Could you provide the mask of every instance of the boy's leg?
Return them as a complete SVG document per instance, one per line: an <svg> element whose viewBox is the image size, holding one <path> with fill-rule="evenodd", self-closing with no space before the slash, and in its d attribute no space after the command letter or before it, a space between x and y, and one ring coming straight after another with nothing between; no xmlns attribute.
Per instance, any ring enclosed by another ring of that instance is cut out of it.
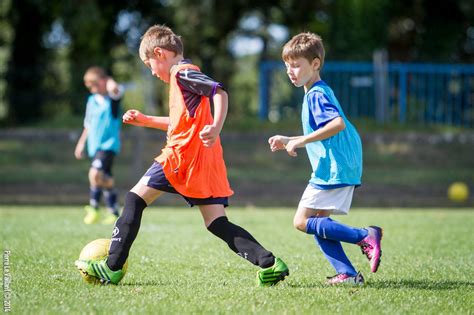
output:
<svg viewBox="0 0 474 315"><path fill-rule="evenodd" d="M160 196L162 192L158 190L139 183L138 183L126 194L124 207L122 213L116 222L113 232L109 251L109 255L107 259L107 266L113 271L121 269L128 257L131 246L138 233L141 221L143 211L146 207Z"/></svg>
<svg viewBox="0 0 474 315"><path fill-rule="evenodd" d="M329 239L339 241L356 244L365 238L368 234L367 229L357 228L349 226L333 220L331 218L327 217L314 216L307 219L306 228L306 232L309 234L315 234L325 239Z"/></svg>
<svg viewBox="0 0 474 315"><path fill-rule="evenodd" d="M155 185L162 179L161 174L157 170L157 163L154 163L136 185L127 194L125 198L124 210L116 223L112 234L111 245L109 249L109 255L105 258L101 260L91 260L87 261L81 260L77 260L75 264L80 271L92 276L99 278L102 283L111 283L116 284L123 278L124 274L122 270L123 266L127 259L132 244L138 233L141 221L143 210L163 193L158 189L162 185Z"/></svg>
<svg viewBox="0 0 474 315"><path fill-rule="evenodd" d="M337 274L346 274L350 276L354 276L357 275L357 272L346 255L344 251L340 242L323 238L317 235L313 235L320 248L326 258L334 268Z"/></svg>
<svg viewBox="0 0 474 315"><path fill-rule="evenodd" d="M272 253L260 245L251 234L241 227L230 222L225 213L224 206L220 204L214 204L212 205L199 205L200 210L207 228L211 233L225 241L229 247L231 249L240 256L249 261L253 264L265 268L269 267L274 264L275 258Z"/></svg>
<svg viewBox="0 0 474 315"><path fill-rule="evenodd" d="M370 266L372 272L376 272L379 268L382 253L381 246L381 241L383 232L380 227L372 226L363 229L351 227L335 221L328 217L310 217L307 221L306 231L310 234L314 234L325 239L329 239L337 241L341 241L349 243L356 244L361 247L362 253L368 258Z"/></svg>
<svg viewBox="0 0 474 315"><path fill-rule="evenodd" d="M117 194L114 188L115 182L112 173L112 169L115 157L115 153L111 151L100 151L97 155L97 159L100 159L100 165L96 165L101 169L100 186L102 187L106 206L108 213L102 223L111 224L115 222L119 215L118 209L117 198Z"/></svg>
<svg viewBox="0 0 474 315"><path fill-rule="evenodd" d="M200 205L199 207L206 226L209 231L226 242L231 249L240 256L246 259L252 263L261 267L257 274L257 284L261 286L272 286L283 280L290 274L287 266L281 259L276 257L269 251L259 244L251 234L241 227L229 222L227 218L222 204L214 204L212 205Z"/></svg>
<svg viewBox="0 0 474 315"><path fill-rule="evenodd" d="M99 211L98 213L101 198L102 194L102 189L100 183L100 177L101 175L99 170L93 167L91 167L88 174L90 187L89 194L89 205L85 207L86 215L84 218L84 223L88 224L92 224L98 222L99 218Z"/></svg>
<svg viewBox="0 0 474 315"><path fill-rule="evenodd" d="M295 215L293 223L297 229L308 234L313 234L322 252L338 274L346 274L350 276L355 276L357 272L346 255L339 240L334 239L330 239L324 236L323 230L313 230L306 227L308 225L316 219L324 220L329 219L330 212L328 211L316 210L300 206L299 206Z"/></svg>
<svg viewBox="0 0 474 315"><path fill-rule="evenodd" d="M103 192L105 203L108 213L102 222L104 224L113 224L119 216L119 208L117 200L117 193L114 187L114 181L113 177L108 176L104 176L103 185Z"/></svg>
<svg viewBox="0 0 474 315"><path fill-rule="evenodd" d="M88 174L90 187L90 194L89 205L97 210L99 206L102 194L101 179L102 176L101 171L93 167L91 167Z"/></svg>
<svg viewBox="0 0 474 315"><path fill-rule="evenodd" d="M298 229L309 234L316 234L322 238L351 243L355 244L367 236L367 230L348 226L335 221L328 217L333 211L337 213L348 213L352 199L354 187L350 186L335 189L323 190L314 188L310 183L303 194L294 219L294 226ZM322 209L334 209L332 210L320 210ZM316 212L314 209L320 209Z"/></svg>

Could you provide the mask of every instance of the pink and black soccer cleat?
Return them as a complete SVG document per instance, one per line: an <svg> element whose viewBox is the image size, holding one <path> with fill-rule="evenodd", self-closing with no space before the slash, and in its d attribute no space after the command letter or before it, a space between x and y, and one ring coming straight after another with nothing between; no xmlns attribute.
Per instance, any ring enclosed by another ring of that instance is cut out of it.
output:
<svg viewBox="0 0 474 315"><path fill-rule="evenodd" d="M375 226L370 226L366 229L368 230L368 235L364 239L356 244L361 247L362 253L367 256L370 264L371 271L375 273L377 270L380 264L382 253L381 245L381 241L383 234L382 228Z"/></svg>
<svg viewBox="0 0 474 315"><path fill-rule="evenodd" d="M327 284L332 285L344 284L355 285L364 285L365 282L363 277L361 273L359 271L356 276L351 276L347 274L338 274L332 277L328 277Z"/></svg>

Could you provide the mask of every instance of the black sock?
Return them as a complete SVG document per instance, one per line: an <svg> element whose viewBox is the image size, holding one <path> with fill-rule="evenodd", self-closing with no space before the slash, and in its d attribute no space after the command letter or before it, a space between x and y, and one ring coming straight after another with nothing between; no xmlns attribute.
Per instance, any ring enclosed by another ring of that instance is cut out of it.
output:
<svg viewBox="0 0 474 315"><path fill-rule="evenodd" d="M113 214L118 216L119 215L117 207L117 195L116 191L112 188L108 188L110 189L104 189L103 192L104 197L106 206Z"/></svg>
<svg viewBox="0 0 474 315"><path fill-rule="evenodd" d="M225 241L232 250L240 256L246 259L255 265L265 268L272 266L274 263L275 258L272 253L264 248L255 240L251 234L242 228L228 221L227 216L223 216L216 219L208 226L208 230L213 234Z"/></svg>
<svg viewBox="0 0 474 315"><path fill-rule="evenodd" d="M113 231L107 264L110 269L114 271L121 269L128 257L131 246L138 233L141 221L143 211L147 206L146 202L138 195L132 192L128 192L125 197L125 201L124 208L121 215L118 219L116 223Z"/></svg>
<svg viewBox="0 0 474 315"><path fill-rule="evenodd" d="M97 209L99 206L101 198L102 193L102 189L99 187L94 186L90 186L89 197L89 203L92 207Z"/></svg>

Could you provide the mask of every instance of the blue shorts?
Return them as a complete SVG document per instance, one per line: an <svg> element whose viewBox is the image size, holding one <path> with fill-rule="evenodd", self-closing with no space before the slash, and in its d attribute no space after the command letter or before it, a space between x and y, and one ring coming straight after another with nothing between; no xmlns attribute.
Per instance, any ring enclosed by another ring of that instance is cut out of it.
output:
<svg viewBox="0 0 474 315"><path fill-rule="evenodd" d="M229 206L228 205L228 197L221 197L199 198L194 198L185 196L176 191L176 190L170 183L167 179L165 175L161 164L155 161L152 166L151 166L140 180L139 182L149 187L162 191L181 195L185 200L189 206L200 205L204 205L221 204L225 207Z"/></svg>

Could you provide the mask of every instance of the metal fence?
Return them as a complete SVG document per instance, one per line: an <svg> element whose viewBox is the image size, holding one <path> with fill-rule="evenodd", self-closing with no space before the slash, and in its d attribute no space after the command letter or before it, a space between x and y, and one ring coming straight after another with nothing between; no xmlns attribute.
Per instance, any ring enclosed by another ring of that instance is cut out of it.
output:
<svg viewBox="0 0 474 315"><path fill-rule="evenodd" d="M375 59L373 63L367 62L329 62L325 63L321 76L333 89L346 114L352 118L372 118L381 123L390 123L441 124L474 128L474 65L460 64L423 64L401 63L377 63ZM302 91L295 92L290 90L291 95L282 95L282 81L286 85L290 85L289 80L281 81L282 76L286 77L285 68L282 62L268 61L260 64L259 105L259 115L261 119L266 120L276 111L281 113L286 108L300 109Z"/></svg>

